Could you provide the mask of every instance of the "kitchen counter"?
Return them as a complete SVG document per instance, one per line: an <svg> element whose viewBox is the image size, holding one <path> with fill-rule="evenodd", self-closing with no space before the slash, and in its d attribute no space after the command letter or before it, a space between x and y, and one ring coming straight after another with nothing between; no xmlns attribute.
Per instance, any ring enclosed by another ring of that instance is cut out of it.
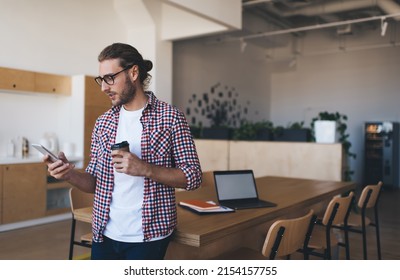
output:
<svg viewBox="0 0 400 280"><path fill-rule="evenodd" d="M0 157L0 164L17 164L34 163L38 163L42 162L42 157L38 155L29 155L31 156L25 158L17 157L9 157L3 156L5 157ZM78 162L83 161L83 157L75 156L73 157L68 157L68 160L72 162Z"/></svg>

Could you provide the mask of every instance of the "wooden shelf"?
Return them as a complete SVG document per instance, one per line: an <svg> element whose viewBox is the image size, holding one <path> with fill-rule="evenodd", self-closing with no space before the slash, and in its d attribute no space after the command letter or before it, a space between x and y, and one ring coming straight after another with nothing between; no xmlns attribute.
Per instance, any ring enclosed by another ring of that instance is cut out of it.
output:
<svg viewBox="0 0 400 280"><path fill-rule="evenodd" d="M15 69L0 67L0 75L2 78L0 81L0 90L10 91L14 92L35 93L43 93L56 94L71 95L72 80L70 76L58 75Z"/></svg>
<svg viewBox="0 0 400 280"><path fill-rule="evenodd" d="M0 67L0 75L3 79L0 79L0 89L18 91L33 92L35 87L35 77L34 72L7 68Z"/></svg>
<svg viewBox="0 0 400 280"><path fill-rule="evenodd" d="M46 93L71 95L71 77L51 74L39 73L35 73L35 92Z"/></svg>

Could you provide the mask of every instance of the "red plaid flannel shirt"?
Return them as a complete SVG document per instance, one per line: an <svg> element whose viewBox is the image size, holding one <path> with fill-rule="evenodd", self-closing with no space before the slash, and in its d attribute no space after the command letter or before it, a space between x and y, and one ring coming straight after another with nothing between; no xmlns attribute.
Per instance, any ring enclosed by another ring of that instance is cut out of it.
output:
<svg viewBox="0 0 400 280"><path fill-rule="evenodd" d="M187 181L187 190L194 190L200 186L202 173L194 142L188 125L183 113L172 106L157 99L152 92L146 92L149 98L140 120L143 126L143 130L141 138L142 160L157 165L180 168L185 174ZM91 144L91 160L85 171L96 177L96 186L93 210L92 228L94 241L99 242L103 241L103 233L109 217L110 204L114 183L114 178L110 147L115 143L120 107L113 107L97 119L92 135ZM174 188L156 182L146 177L144 183L144 198L142 206L142 223L144 235L144 241L148 241L154 238L168 235L173 231L177 223L175 192Z"/></svg>

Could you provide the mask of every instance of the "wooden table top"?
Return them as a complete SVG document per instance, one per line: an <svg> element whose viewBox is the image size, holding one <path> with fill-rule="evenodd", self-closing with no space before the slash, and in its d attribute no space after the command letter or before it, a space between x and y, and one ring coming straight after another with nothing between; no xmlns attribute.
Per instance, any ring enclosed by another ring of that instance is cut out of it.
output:
<svg viewBox="0 0 400 280"><path fill-rule="evenodd" d="M204 246L228 235L260 224L266 222L275 220L291 213L299 213L299 216L311 206L330 199L334 196L355 189L355 183L351 182L340 182L302 179L267 176L256 179L257 187L260 199L267 200L278 204L277 207L239 210L233 213L199 215L188 210L178 206L178 225L174 235L174 242L196 247ZM181 200L186 199L196 199L217 201L217 196L214 186L204 186L197 190L193 191L184 191L176 193L177 203Z"/></svg>

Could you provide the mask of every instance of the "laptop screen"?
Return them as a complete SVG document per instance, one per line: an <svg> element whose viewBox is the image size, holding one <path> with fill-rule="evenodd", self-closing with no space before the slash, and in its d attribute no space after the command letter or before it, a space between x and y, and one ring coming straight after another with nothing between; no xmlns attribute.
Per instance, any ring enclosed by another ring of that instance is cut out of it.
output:
<svg viewBox="0 0 400 280"><path fill-rule="evenodd" d="M215 171L214 174L215 184L219 200L247 199L252 198L258 198L254 178L252 170L244 170L242 171Z"/></svg>

